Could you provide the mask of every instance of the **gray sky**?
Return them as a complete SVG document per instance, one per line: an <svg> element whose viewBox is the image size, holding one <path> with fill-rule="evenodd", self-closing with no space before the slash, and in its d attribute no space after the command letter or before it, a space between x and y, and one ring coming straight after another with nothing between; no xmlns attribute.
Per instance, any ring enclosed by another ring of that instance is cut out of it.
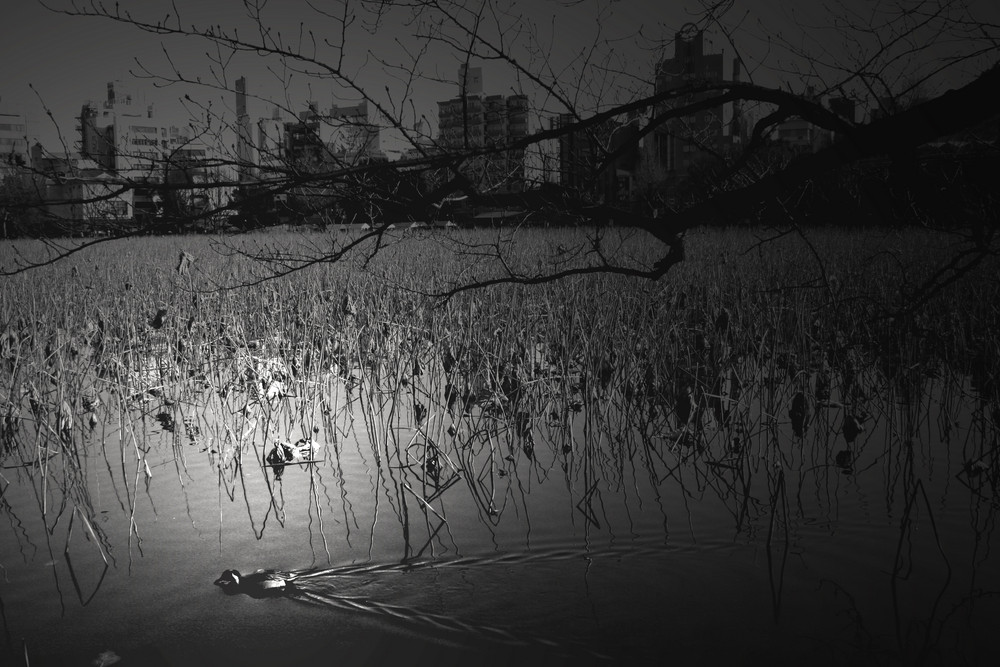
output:
<svg viewBox="0 0 1000 667"><path fill-rule="evenodd" d="M5 0L0 38L0 109L27 114L30 134L51 150L59 150L57 125L69 144L76 140L75 117L86 99L103 100L109 79L129 80L138 60L159 74L171 74L164 50L183 75L216 85L209 66L218 53L204 40L152 34L104 19L62 16L48 11L36 0ZM703 3L653 0L533 0L516 6L516 16L485 12L483 25L498 20L504 27L503 34L488 30L483 33L493 42L516 43L533 37L545 52L534 55L517 48L518 61L564 84L566 95L586 111L595 95L607 99L641 89L651 80L657 42L669 39L678 28L698 13ZM401 114L408 121L415 115L437 116L436 102L453 96L458 59L454 52L416 37L417 26L403 22L406 13L396 8L373 35L362 27L363 16L348 31L342 71L382 104L398 112L404 95L408 101ZM860 49L844 40L820 4L785 1L755 2L751 10L737 4L725 19L760 84L779 85L783 77L801 81L801 76L781 74L781 68L802 65L777 45L780 40L836 60ZM229 62L218 82L229 89L240 75L247 77L249 93L299 110L308 98L328 107L335 95L344 103L357 102L357 92L336 88L330 80L293 73L287 90L280 82L288 76L277 61L240 53ZM140 16L159 19L179 8L183 25L236 27L248 39L259 38L241 0L148 0L122 3ZM334 41L340 38L335 20L315 14L306 0L272 0L264 3L264 22L294 45L302 28ZM183 120L187 114L177 99L186 94L231 118L234 97L203 87L182 85L156 89L151 81L139 85L161 114ZM514 78L512 68L497 60L480 59L472 64L484 67L485 93L535 92L531 81ZM989 31L996 36L1000 13L994 0L976 0L969 3L982 21L993 21ZM835 12L862 24L871 20L870 2L850 0ZM429 48L419 65L421 78L406 95L402 72L422 46ZM712 50L734 56L734 49L716 28L708 33ZM273 105L251 98L251 117L270 115ZM331 63L341 54L320 42L317 57ZM560 110L558 102L535 94L533 102L555 112ZM595 76L608 53L612 57L607 75ZM589 86L579 95L574 84L583 75ZM45 0L52 7L69 6L69 0ZM919 7L919 1L883 4ZM313 1L311 5L326 8L338 3ZM53 112L49 120L41 101ZM501 10L511 3L497 2Z"/></svg>

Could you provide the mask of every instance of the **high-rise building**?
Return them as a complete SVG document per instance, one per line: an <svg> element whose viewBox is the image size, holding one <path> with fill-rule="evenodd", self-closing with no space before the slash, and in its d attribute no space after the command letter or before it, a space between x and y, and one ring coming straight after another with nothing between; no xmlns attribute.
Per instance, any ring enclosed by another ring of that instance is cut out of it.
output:
<svg viewBox="0 0 1000 667"><path fill-rule="evenodd" d="M438 140L440 145L447 148L478 148L484 145L485 132L484 121L484 108L483 101L481 96L468 95L450 100L439 102L438 126L439 134Z"/></svg>
<svg viewBox="0 0 1000 667"><path fill-rule="evenodd" d="M81 137L80 144L80 152L82 156L92 160L103 169L110 171L114 169L113 124L109 124L106 118L102 120L98 107L95 103L88 101L82 106L78 128Z"/></svg>
<svg viewBox="0 0 1000 667"><path fill-rule="evenodd" d="M196 138L189 138L176 128L171 128L172 139L168 153L164 157L165 182L171 187L165 189L158 203L162 207L157 212L167 216L192 216L206 215L226 205L235 189L230 184L233 179L233 170L222 157L219 148Z"/></svg>
<svg viewBox="0 0 1000 667"><path fill-rule="evenodd" d="M669 120L653 136L656 160L668 174L683 175L698 160L713 152L720 152L725 147L724 122L725 109L720 106ZM687 24L675 35L674 56L657 64L654 91L658 94L681 88L691 82L723 80L724 56L720 53L705 53L704 33L692 24ZM708 97L711 92L690 92L656 106L656 113L660 114L670 109L696 103Z"/></svg>
<svg viewBox="0 0 1000 667"><path fill-rule="evenodd" d="M481 96L483 92L483 80L482 67L477 67L469 68L466 64L462 64L459 69L459 78L460 94L477 96Z"/></svg>
<svg viewBox="0 0 1000 667"><path fill-rule="evenodd" d="M309 102L306 110L301 112L297 121L284 124L284 158L295 168L311 170L343 167L366 161L385 159L380 146L380 131L378 125L370 119L367 103L363 101L357 105L345 106L332 105L328 112L321 112L315 102Z"/></svg>
<svg viewBox="0 0 1000 667"><path fill-rule="evenodd" d="M258 177L265 180L276 175L277 171L283 167L285 137L284 122L279 108L275 107L271 117L258 119L257 126L257 141L255 147L258 155L257 166L257 173Z"/></svg>
<svg viewBox="0 0 1000 667"><path fill-rule="evenodd" d="M350 160L357 156L361 156L369 158L382 157L380 146L380 132L378 126L370 120L367 102L363 101L356 105L339 106L333 103L328 115L329 137L325 142L337 155L343 155Z"/></svg>
<svg viewBox="0 0 1000 667"><path fill-rule="evenodd" d="M143 103L124 88L121 83L113 81L107 84L107 97L100 107L94 102L86 102L81 111L79 128L81 133L80 151L83 156L93 160L103 169L134 180L157 181L162 178L162 157L169 144L169 127L155 117L153 105Z"/></svg>
<svg viewBox="0 0 1000 667"><path fill-rule="evenodd" d="M638 150L627 150L614 159L610 158L625 146L633 143L636 123L620 123L614 120L609 120L595 126L562 134L558 140L558 159L559 181L562 186L576 191L584 197L593 197L609 202L623 201L628 198L632 177L638 158ZM578 120L573 114L565 113L552 119L553 128L564 128L572 126Z"/></svg>
<svg viewBox="0 0 1000 667"><path fill-rule="evenodd" d="M597 151L596 138L593 133L582 131L573 131L559 137L559 182L564 187L578 190L590 187L593 185ZM564 113L553 118L553 127L558 128L570 127L576 120L572 113Z"/></svg>
<svg viewBox="0 0 1000 667"><path fill-rule="evenodd" d="M27 123L25 117L20 114L0 112L0 167L19 167L27 164L29 153L27 135Z"/></svg>
<svg viewBox="0 0 1000 667"><path fill-rule="evenodd" d="M85 103L80 112L80 156L90 160L112 177L131 186L135 215L156 216L160 211L158 191L165 182L176 181L178 171L192 175L194 181L204 180L202 166L218 160L209 156L212 150L191 140L189 128L179 128L155 114L153 104L148 104L119 81L110 81L107 87L107 98L99 104L92 102Z"/></svg>
<svg viewBox="0 0 1000 667"><path fill-rule="evenodd" d="M528 98L523 95L496 95L482 96L483 80L481 68L469 68L462 64L459 70L459 94L456 98L438 102L438 146L444 149L475 149L494 146L502 147L528 136L529 119ZM523 148L505 150L498 154L486 155L466 161L468 176L484 190L519 191L525 186L525 152Z"/></svg>
<svg viewBox="0 0 1000 667"><path fill-rule="evenodd" d="M248 181L252 178L256 161L253 154L250 117L247 111L246 81L243 76L235 81L236 94L237 134L236 154L237 162L237 173L239 182L243 183Z"/></svg>

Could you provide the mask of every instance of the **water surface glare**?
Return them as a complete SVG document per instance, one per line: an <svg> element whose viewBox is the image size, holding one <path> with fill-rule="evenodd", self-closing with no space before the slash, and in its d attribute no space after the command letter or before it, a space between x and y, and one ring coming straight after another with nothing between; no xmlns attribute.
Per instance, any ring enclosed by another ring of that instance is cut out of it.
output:
<svg viewBox="0 0 1000 667"><path fill-rule="evenodd" d="M167 376L152 356L126 382L87 375L77 385L100 396L100 409L77 411L68 427L57 410L40 410L26 394L4 438L0 506L6 519L0 551L4 660L23 665L26 646L31 665L90 663L109 650L125 664L352 664L398 660L447 664L595 664L610 660L814 664L965 661L985 664L999 607L1000 571L990 549L996 514L996 427L988 406L961 376L920 377L904 399L872 370L863 402L833 393L815 400L802 436L789 413L798 385L761 376L737 394L698 398L685 421L679 408L551 373L532 378L533 393L512 399L496 389L456 401L447 372L428 360L421 375L375 367L337 368L301 381L264 359L234 361L242 370L224 379ZM277 596L226 595L211 582L229 567L247 573L274 567L295 584ZM285 460L270 457L278 441L291 447Z"/></svg>

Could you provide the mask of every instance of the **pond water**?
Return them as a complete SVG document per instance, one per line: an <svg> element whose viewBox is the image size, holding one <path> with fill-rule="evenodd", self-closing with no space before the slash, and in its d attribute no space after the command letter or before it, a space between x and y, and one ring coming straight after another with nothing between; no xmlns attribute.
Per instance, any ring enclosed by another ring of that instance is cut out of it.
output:
<svg viewBox="0 0 1000 667"><path fill-rule="evenodd" d="M910 376L904 385L888 381L874 368L827 384L822 369L797 379L747 358L732 363L714 395L638 396L626 378L585 381L577 370L538 363L527 377L486 379L451 359L422 358L420 364L325 367L307 374L263 345L188 372L166 362L173 350L151 347L115 369L95 368L70 383L80 400L37 386L9 408L3 434L0 611L6 664L336 664L600 664L606 662L701 664L818 664L953 663L992 664L1000 575L992 541L997 511L996 410L965 377L942 371ZM229 595L213 581L229 570L279 569L293 584L276 596ZM289 465L271 465L276 442L301 449L277 450Z"/></svg>

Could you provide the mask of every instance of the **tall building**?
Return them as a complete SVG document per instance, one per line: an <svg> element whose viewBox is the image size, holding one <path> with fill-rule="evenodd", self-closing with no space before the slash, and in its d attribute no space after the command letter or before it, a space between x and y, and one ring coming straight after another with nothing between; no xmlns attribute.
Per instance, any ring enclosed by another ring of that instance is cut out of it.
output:
<svg viewBox="0 0 1000 667"><path fill-rule="evenodd" d="M237 138L236 151L238 180L242 183L249 181L253 175L255 161L253 156L250 117L247 111L246 82L245 77L241 77L235 81L236 97L237 129Z"/></svg>
<svg viewBox="0 0 1000 667"><path fill-rule="evenodd" d="M712 152L723 151L727 142L724 132L724 116L727 111L720 106L680 118L672 119L655 132L653 139L656 161L669 175L683 176L695 162ZM680 88L692 82L703 81L723 81L724 56L720 53L705 53L704 33L692 24L687 24L675 35L674 56L656 65L655 90L657 94ZM704 99L713 93L689 93L657 106L657 115L669 109L689 105Z"/></svg>
<svg viewBox="0 0 1000 667"><path fill-rule="evenodd" d="M309 170L343 167L371 160L385 160L380 145L380 130L377 124L370 119L367 103L363 101L357 105L347 106L332 105L328 111L322 113L315 102L309 102L306 110L300 113L298 120L284 124L284 139L283 156L292 167Z"/></svg>
<svg viewBox="0 0 1000 667"><path fill-rule="evenodd" d="M478 148L483 146L485 134L483 102L482 97L470 95L438 103L439 109L438 119L439 141L440 145L447 148Z"/></svg>
<svg viewBox="0 0 1000 667"><path fill-rule="evenodd" d="M114 164L113 135L114 131L113 124L109 124L106 119L102 120L98 107L94 102L88 101L82 105L78 129L80 133L80 151L81 155L93 161L105 170L113 170Z"/></svg>
<svg viewBox="0 0 1000 667"><path fill-rule="evenodd" d="M559 181L561 185L567 188L578 190L589 188L593 183L597 151L596 138L592 133L580 131L573 131L559 137ZM553 128L563 128L571 126L576 120L572 113L563 113L553 118Z"/></svg>
<svg viewBox="0 0 1000 667"><path fill-rule="evenodd" d="M638 164L639 156L636 122L621 123L614 120L608 120L594 127L583 130L575 130L560 136L558 142L558 158L559 180L561 185L585 197L590 197L610 203L627 201L630 197L634 173ZM565 113L553 118L553 128L571 127L577 120L573 114ZM620 151L621 155L611 158Z"/></svg>
<svg viewBox="0 0 1000 667"><path fill-rule="evenodd" d="M410 147L403 151L402 158L406 160L419 159L433 152L433 141L429 132L428 125L423 118L415 122L410 134L412 143Z"/></svg>
<svg viewBox="0 0 1000 667"><path fill-rule="evenodd" d="M259 178L266 179L276 175L276 171L283 167L285 135L284 124L279 107L275 107L271 117L258 119L257 126L257 141L255 147L258 155L257 166L257 174Z"/></svg>
<svg viewBox="0 0 1000 667"><path fill-rule="evenodd" d="M97 163L102 169L135 180L149 180L156 181L162 178L162 157L169 144L169 127L156 118L152 104L144 104L118 82L107 83L107 99L99 106L93 102L88 102L83 105L80 116L81 154Z"/></svg>
<svg viewBox="0 0 1000 667"><path fill-rule="evenodd" d="M321 170L327 161L327 155L320 134L320 126L319 115L316 103L310 101L305 112L300 113L299 119L284 123L284 144L283 151L286 162L289 167L298 170L309 172Z"/></svg>
<svg viewBox="0 0 1000 667"><path fill-rule="evenodd" d="M339 106L334 102L327 113L319 116L319 136L327 151L335 157L350 163L360 158L382 158L379 127L372 122L368 113L368 102L363 100L358 104Z"/></svg>
<svg viewBox="0 0 1000 667"><path fill-rule="evenodd" d="M189 138L175 128L171 128L172 139L169 150L165 157L165 183L172 187L165 189L158 203L161 207L157 212L167 216L177 216L208 215L226 205L236 189L231 185L234 175L238 175L240 164L233 170L223 158L219 148L196 138Z"/></svg>
<svg viewBox="0 0 1000 667"><path fill-rule="evenodd" d="M118 80L107 83L107 97L99 104L91 101L83 105L79 119L81 157L91 160L97 167L113 177L131 185L134 192L134 208L136 215L156 216L159 211L157 190L166 182L170 171L176 168L177 156L182 155L190 141L189 133L184 129L179 129L154 113L154 105L145 103L141 95L135 94Z"/></svg>
<svg viewBox="0 0 1000 667"><path fill-rule="evenodd" d="M529 121L528 98L523 95L496 95L482 96L483 80L481 68L468 68L464 65L459 68L459 94L456 98L438 102L438 145L442 148L474 149L495 146L500 147L528 136ZM466 161L468 176L484 190L519 191L525 187L525 152L523 147Z"/></svg>
<svg viewBox="0 0 1000 667"><path fill-rule="evenodd" d="M460 94L477 96L481 96L483 92L483 80L482 67L477 67L469 68L466 64L462 64L459 69L459 78Z"/></svg>
<svg viewBox="0 0 1000 667"><path fill-rule="evenodd" d="M0 167L15 167L27 165L29 153L27 135L27 123L25 117L19 114L0 112Z"/></svg>

